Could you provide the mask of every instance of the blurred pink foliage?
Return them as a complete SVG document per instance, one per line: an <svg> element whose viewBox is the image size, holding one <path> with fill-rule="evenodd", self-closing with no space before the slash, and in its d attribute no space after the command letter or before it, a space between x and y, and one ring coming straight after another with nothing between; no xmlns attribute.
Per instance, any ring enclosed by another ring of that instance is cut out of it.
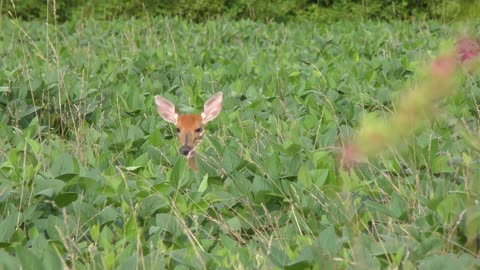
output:
<svg viewBox="0 0 480 270"><path fill-rule="evenodd" d="M376 120L369 119L365 120L357 135L353 140L342 147L340 160L341 166L350 166L354 165L365 158L377 154L384 149L401 141L400 139L414 132L417 128L421 126L422 116L428 113L439 100L453 93L455 89L455 75L459 67L466 67L467 71L475 71L475 64L479 64L476 58L480 55L480 40L466 37L459 39L456 43L455 50L452 50L448 53L437 56L426 70L425 77L422 78L417 89L407 93L397 106L398 110L396 114L384 124L380 123L378 119Z"/></svg>
<svg viewBox="0 0 480 270"><path fill-rule="evenodd" d="M456 46L456 50L457 56L460 62L462 63L464 62L472 59L480 54L480 40L476 39L468 38L462 38L457 42Z"/></svg>

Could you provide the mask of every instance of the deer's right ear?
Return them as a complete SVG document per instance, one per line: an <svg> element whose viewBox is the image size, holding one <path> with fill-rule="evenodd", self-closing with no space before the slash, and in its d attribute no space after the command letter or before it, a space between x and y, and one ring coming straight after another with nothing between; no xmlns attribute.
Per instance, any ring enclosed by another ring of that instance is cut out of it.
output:
<svg viewBox="0 0 480 270"><path fill-rule="evenodd" d="M220 112L222 108L223 95L221 91L205 102L203 112L201 113L204 123L206 123L212 120L217 117Z"/></svg>
<svg viewBox="0 0 480 270"><path fill-rule="evenodd" d="M166 121L171 123L176 124L177 122L178 115L173 104L166 99L160 96L155 96L155 102L159 115Z"/></svg>

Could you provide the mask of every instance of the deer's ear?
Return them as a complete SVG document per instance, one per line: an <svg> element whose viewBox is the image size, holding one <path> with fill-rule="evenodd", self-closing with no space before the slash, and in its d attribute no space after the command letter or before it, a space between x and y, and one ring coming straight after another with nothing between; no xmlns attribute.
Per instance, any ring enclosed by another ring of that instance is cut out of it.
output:
<svg viewBox="0 0 480 270"><path fill-rule="evenodd" d="M178 116L177 112L176 114L175 106L170 102L166 99L160 96L155 96L155 102L159 115L166 121L171 123L176 124Z"/></svg>
<svg viewBox="0 0 480 270"><path fill-rule="evenodd" d="M203 111L201 114L204 123L206 123L216 118L221 111L222 108L223 94L222 92L219 92L205 102Z"/></svg>

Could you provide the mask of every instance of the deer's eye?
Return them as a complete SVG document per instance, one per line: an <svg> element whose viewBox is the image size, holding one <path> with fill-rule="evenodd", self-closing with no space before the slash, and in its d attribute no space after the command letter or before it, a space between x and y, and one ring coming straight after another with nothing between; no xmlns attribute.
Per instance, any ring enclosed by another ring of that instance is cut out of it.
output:
<svg viewBox="0 0 480 270"><path fill-rule="evenodd" d="M180 133L180 129L178 128L176 128L176 132L179 133Z"/></svg>
<svg viewBox="0 0 480 270"><path fill-rule="evenodd" d="M199 128L195 129L195 132L198 133L202 132L202 128Z"/></svg>

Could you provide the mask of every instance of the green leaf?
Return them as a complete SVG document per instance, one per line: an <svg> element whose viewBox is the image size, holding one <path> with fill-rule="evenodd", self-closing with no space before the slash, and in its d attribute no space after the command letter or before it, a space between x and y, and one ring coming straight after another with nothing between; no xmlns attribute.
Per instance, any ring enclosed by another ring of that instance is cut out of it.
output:
<svg viewBox="0 0 480 270"><path fill-rule="evenodd" d="M480 206L476 205L468 210L466 214L466 219L465 224L466 230L466 234L468 238L468 242L472 243L476 240L479 235L480 229Z"/></svg>
<svg viewBox="0 0 480 270"><path fill-rule="evenodd" d="M75 177L79 175L75 173L64 173L66 174L62 174L55 177L55 178L66 182L69 181Z"/></svg>
<svg viewBox="0 0 480 270"><path fill-rule="evenodd" d="M184 178L183 176L186 169L187 169L185 165L186 163L186 161L181 160L177 160L170 175L169 180L172 183L178 188L182 187L185 183Z"/></svg>
<svg viewBox="0 0 480 270"><path fill-rule="evenodd" d="M77 170L78 166L71 155L69 154L64 153L55 158L51 168L51 173L54 177L63 175L68 174L66 175L78 173L77 172Z"/></svg>
<svg viewBox="0 0 480 270"><path fill-rule="evenodd" d="M301 249L299 255L295 258L294 262L289 263L285 268L286 270L305 269L312 268L311 263L315 257L320 255L316 255L316 251L313 251L311 246L306 246Z"/></svg>
<svg viewBox="0 0 480 270"><path fill-rule="evenodd" d="M161 182L163 183L155 184L152 189L153 190L157 192L161 193L165 195L169 192L168 191L172 190L172 187L170 183L168 182Z"/></svg>
<svg viewBox="0 0 480 270"><path fill-rule="evenodd" d="M239 218L238 217L234 217L230 219L227 222L229 230L233 231L237 231L241 230L241 223Z"/></svg>
<svg viewBox="0 0 480 270"><path fill-rule="evenodd" d="M49 215L47 220L46 229L48 235L50 239L55 240L61 241L65 236L66 235L68 235L65 224L61 218L56 216L50 215Z"/></svg>
<svg viewBox="0 0 480 270"><path fill-rule="evenodd" d="M42 190L34 194L36 195L33 196L45 196L49 198L51 198L53 195L55 191L55 189L53 188L49 188Z"/></svg>
<svg viewBox="0 0 480 270"><path fill-rule="evenodd" d="M27 138L25 139L32 149L32 151L36 154L34 155L39 155L40 153L41 147L39 143L35 140L29 139L31 138Z"/></svg>
<svg viewBox="0 0 480 270"><path fill-rule="evenodd" d="M462 201L460 196L456 194L448 194L438 205L436 211L442 222L446 223L450 223L452 226L455 221L456 217L456 216L460 214L463 210L463 206Z"/></svg>
<svg viewBox="0 0 480 270"><path fill-rule="evenodd" d="M156 147L160 147L162 144L162 138L161 133L159 129L155 129L150 135L148 139L149 143L153 146Z"/></svg>
<svg viewBox="0 0 480 270"><path fill-rule="evenodd" d="M164 213L158 213L160 214L156 214L156 219L155 217L156 222L155 224L163 230L172 234L176 234L175 233L179 227L178 222L176 217L170 214Z"/></svg>
<svg viewBox="0 0 480 270"><path fill-rule="evenodd" d="M205 175L202 180L198 189L198 192L202 193L207 189L208 185L208 174L205 174Z"/></svg>
<svg viewBox="0 0 480 270"><path fill-rule="evenodd" d="M407 210L407 205L403 198L397 193L395 191L392 195L391 206L391 212L393 213L394 217L398 219L405 215Z"/></svg>
<svg viewBox="0 0 480 270"><path fill-rule="evenodd" d="M300 73L299 71L295 71L291 72L288 76L289 77L297 77L301 74Z"/></svg>
<svg viewBox="0 0 480 270"><path fill-rule="evenodd" d="M95 224L93 225L92 225L89 232L91 237L92 237L93 241L98 242L100 238L100 229L99 225Z"/></svg>
<svg viewBox="0 0 480 270"><path fill-rule="evenodd" d="M313 185L313 181L311 176L306 166L301 166L298 172L298 179L300 183L302 183L306 190L310 189Z"/></svg>
<svg viewBox="0 0 480 270"><path fill-rule="evenodd" d="M78 199L78 195L77 193L69 192L64 192L59 194L53 199L58 207L62 208L70 204Z"/></svg>
<svg viewBox="0 0 480 270"><path fill-rule="evenodd" d="M16 251L16 253L21 263L23 269L28 270L33 269L31 270L37 269L41 269L43 268L43 264L39 257L38 258L35 254L21 246L17 246Z"/></svg>
<svg viewBox="0 0 480 270"><path fill-rule="evenodd" d="M100 240L99 247L106 249L108 251L110 251L112 247L114 236L112 231L109 227L105 226L102 230L100 234Z"/></svg>
<svg viewBox="0 0 480 270"><path fill-rule="evenodd" d="M321 232L315 242L324 251L328 252L332 257L336 256L337 253L340 247L339 244L338 238L336 234L335 229L333 226L329 226Z"/></svg>
<svg viewBox="0 0 480 270"><path fill-rule="evenodd" d="M18 256L12 256L4 251L3 249L0 249L0 269L20 269L21 267L20 261Z"/></svg>
<svg viewBox="0 0 480 270"><path fill-rule="evenodd" d="M282 249L277 248L276 246L272 246L270 250L270 257L273 263L276 265L280 267L284 267L288 265L290 260L289 258Z"/></svg>
<svg viewBox="0 0 480 270"><path fill-rule="evenodd" d="M157 210L162 207L162 201L164 200L161 196L155 195L150 195L142 200L139 207L138 212L139 216L146 218L147 218L154 215Z"/></svg>
<svg viewBox="0 0 480 270"><path fill-rule="evenodd" d="M456 170L452 167L452 161L446 156L438 156L433 159L432 170L433 173L452 173Z"/></svg>
<svg viewBox="0 0 480 270"><path fill-rule="evenodd" d="M44 263L45 267L44 269L63 269L64 267L64 263L63 265L62 259L57 253L57 251L52 248L48 247L45 251L42 256L42 259Z"/></svg>
<svg viewBox="0 0 480 270"><path fill-rule="evenodd" d="M223 167L227 172L231 172L240 164L241 160L240 155L239 157L238 152L235 151L229 147L226 147L224 152L223 153Z"/></svg>
<svg viewBox="0 0 480 270"><path fill-rule="evenodd" d="M132 172L137 172L141 169L145 167L141 166L129 166L124 168L126 169L124 170Z"/></svg>
<svg viewBox="0 0 480 270"><path fill-rule="evenodd" d="M0 223L0 242L8 242L13 234L17 225L18 213L18 211L13 207L9 207L9 212Z"/></svg>
<svg viewBox="0 0 480 270"><path fill-rule="evenodd" d="M469 254L463 254L459 255L450 253L446 253L448 254L434 255L426 258L419 261L418 268L420 270L435 270L464 269L476 269L480 263L478 259L475 258Z"/></svg>
<svg viewBox="0 0 480 270"><path fill-rule="evenodd" d="M265 169L268 174L272 179L273 180L278 180L281 170L280 166L280 161L278 153L275 152L270 155L270 156L265 162Z"/></svg>
<svg viewBox="0 0 480 270"><path fill-rule="evenodd" d="M136 238L138 234L138 229L135 216L133 216L133 215L129 217L127 221L124 225L124 232L126 239L127 240L131 240Z"/></svg>
<svg viewBox="0 0 480 270"><path fill-rule="evenodd" d="M310 170L309 173L314 184L318 187L322 187L324 184L328 176L329 172L329 170L327 169L318 169L316 170Z"/></svg>
<svg viewBox="0 0 480 270"><path fill-rule="evenodd" d="M118 215L114 208L111 206L107 206L100 211L99 216L101 224L105 224L105 223L114 221L117 219Z"/></svg>
<svg viewBox="0 0 480 270"><path fill-rule="evenodd" d="M286 154L291 157L293 156L302 150L303 147L299 144L291 144L290 147L289 145L285 151Z"/></svg>
<svg viewBox="0 0 480 270"><path fill-rule="evenodd" d="M11 186L7 184L0 184L0 203L2 203L9 199L13 191Z"/></svg>

